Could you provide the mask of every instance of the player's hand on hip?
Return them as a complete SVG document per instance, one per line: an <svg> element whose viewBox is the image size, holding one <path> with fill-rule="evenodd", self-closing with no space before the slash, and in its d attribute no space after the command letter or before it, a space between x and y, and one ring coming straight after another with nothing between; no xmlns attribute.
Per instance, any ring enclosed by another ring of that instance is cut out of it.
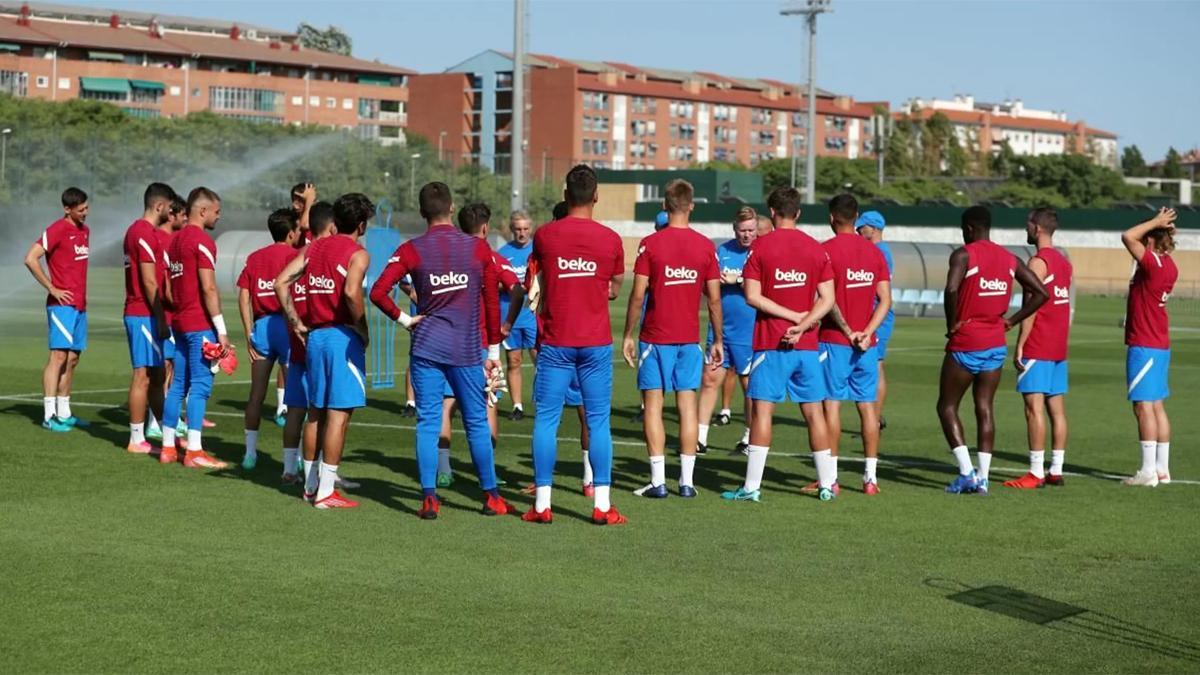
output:
<svg viewBox="0 0 1200 675"><path fill-rule="evenodd" d="M73 291L62 289L52 286L49 291L49 294L62 305L69 305L73 303Z"/></svg>
<svg viewBox="0 0 1200 675"><path fill-rule="evenodd" d="M1026 368L1024 361L1023 353L1022 349L1018 348L1014 355L1014 366L1018 372L1024 372Z"/></svg>
<svg viewBox="0 0 1200 675"><path fill-rule="evenodd" d="M625 361L630 368L638 368L637 362L638 358L637 346L634 340L630 337L623 340L622 353Z"/></svg>
<svg viewBox="0 0 1200 675"><path fill-rule="evenodd" d="M416 315L412 316L409 322L405 327L410 333L415 326L424 320L425 316L421 314Z"/></svg>
<svg viewBox="0 0 1200 675"><path fill-rule="evenodd" d="M296 321L293 325L293 329L301 343L306 345L309 332L309 328L301 321Z"/></svg>
<svg viewBox="0 0 1200 675"><path fill-rule="evenodd" d="M247 342L247 352L252 362L262 361L264 357L254 348L253 342Z"/></svg>

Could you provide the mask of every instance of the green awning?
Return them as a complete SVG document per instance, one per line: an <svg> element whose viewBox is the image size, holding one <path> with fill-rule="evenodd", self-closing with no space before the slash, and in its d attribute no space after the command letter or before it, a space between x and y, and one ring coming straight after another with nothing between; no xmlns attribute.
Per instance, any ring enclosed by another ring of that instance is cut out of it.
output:
<svg viewBox="0 0 1200 675"><path fill-rule="evenodd" d="M118 78L80 77L80 83L81 89L93 92L123 94L128 94L131 90L129 80Z"/></svg>
<svg viewBox="0 0 1200 675"><path fill-rule="evenodd" d="M20 45L12 43L0 43L0 51L11 52L16 52L20 50Z"/></svg>
<svg viewBox="0 0 1200 675"><path fill-rule="evenodd" d="M392 86L392 79L389 77L360 75L358 78L358 83L361 84L376 86L385 86L389 87Z"/></svg>
<svg viewBox="0 0 1200 675"><path fill-rule="evenodd" d="M124 56L120 53L100 51L88 51L88 58L91 60L96 60L122 62L124 61Z"/></svg>
<svg viewBox="0 0 1200 675"><path fill-rule="evenodd" d="M165 91L165 85L160 82L133 79L128 82L133 87L131 88L152 91Z"/></svg>

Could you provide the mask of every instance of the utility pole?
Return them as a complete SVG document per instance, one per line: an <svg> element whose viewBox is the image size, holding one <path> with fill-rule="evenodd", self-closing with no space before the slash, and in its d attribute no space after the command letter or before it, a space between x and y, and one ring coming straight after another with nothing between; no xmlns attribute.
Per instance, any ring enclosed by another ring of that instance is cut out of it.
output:
<svg viewBox="0 0 1200 675"><path fill-rule="evenodd" d="M525 0L514 0L513 70L512 95L511 176L512 182L511 209L515 211L525 208L524 180L525 176L525 158L524 153L525 131L524 127L525 117L525 51L524 38Z"/></svg>
<svg viewBox="0 0 1200 675"><path fill-rule="evenodd" d="M0 184L6 184L6 165L7 143L8 139L12 132L12 128L4 128L0 133Z"/></svg>
<svg viewBox="0 0 1200 675"><path fill-rule="evenodd" d="M816 87L815 83L816 71L816 23L818 15L830 11L831 0L808 0L804 6L789 6L781 10L781 14L785 16L802 15L806 17L809 35L807 102L807 112L805 192L804 199L811 204L815 201L815 165Z"/></svg>

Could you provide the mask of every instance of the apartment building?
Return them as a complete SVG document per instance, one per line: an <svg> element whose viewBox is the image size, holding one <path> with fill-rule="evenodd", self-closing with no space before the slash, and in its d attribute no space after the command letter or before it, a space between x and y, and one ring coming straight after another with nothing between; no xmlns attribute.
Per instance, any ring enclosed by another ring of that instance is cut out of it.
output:
<svg viewBox="0 0 1200 675"><path fill-rule="evenodd" d="M227 117L268 124L317 124L356 132L384 143L404 143L410 70L377 62L303 48L295 34L268 28L219 21L133 12L114 13L106 10L60 5L0 1L0 94L60 101L79 98L106 101L138 117L174 117L205 109Z"/></svg>

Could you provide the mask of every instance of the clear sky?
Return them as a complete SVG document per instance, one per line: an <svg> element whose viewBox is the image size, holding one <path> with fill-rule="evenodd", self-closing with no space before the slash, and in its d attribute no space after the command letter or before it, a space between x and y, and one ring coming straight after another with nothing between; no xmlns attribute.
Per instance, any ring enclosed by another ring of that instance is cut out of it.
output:
<svg viewBox="0 0 1200 675"><path fill-rule="evenodd" d="M1070 118L1119 134L1122 146L1137 143L1149 161L1162 157L1169 145L1181 150L1200 145L1200 83L1195 36L1200 24L1200 1L970 0L833 0L833 12L820 18L818 45L818 86L865 100L886 100L896 105L913 96L946 98L955 93L973 94L980 101L1022 99L1027 107L1066 111ZM529 0L529 51L583 59L621 61L639 65L801 81L806 77L803 19L778 15L783 2L748 0ZM156 0L70 1L75 4L227 19L291 30L302 20L318 26L337 25L353 38L355 55L425 72L438 72L486 48L512 49L512 0Z"/></svg>

